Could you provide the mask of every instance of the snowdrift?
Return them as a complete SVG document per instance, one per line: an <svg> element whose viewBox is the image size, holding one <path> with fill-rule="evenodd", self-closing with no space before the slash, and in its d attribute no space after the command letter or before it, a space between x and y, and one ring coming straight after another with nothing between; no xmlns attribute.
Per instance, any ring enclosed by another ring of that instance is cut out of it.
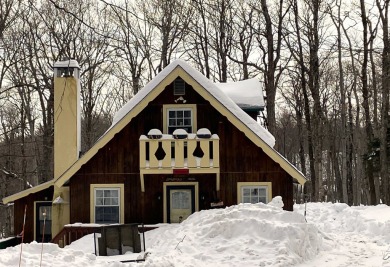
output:
<svg viewBox="0 0 390 267"><path fill-rule="evenodd" d="M301 214L285 211L277 206L260 204L241 204L218 210L206 210L195 213L177 227L168 226L152 231L147 237L147 241L151 246L149 250L150 254L144 266L273 266L290 266L312 258L320 251L322 243L322 236L318 233L318 229L312 224L306 223L304 218Z"/></svg>
<svg viewBox="0 0 390 267"><path fill-rule="evenodd" d="M349 232L370 237L372 241L381 245L386 245L390 243L390 209L388 205L366 206L353 206L351 207L344 203L307 203L307 218L308 222L314 223L320 230L330 234ZM294 205L294 211L301 214L304 214L304 205Z"/></svg>
<svg viewBox="0 0 390 267"><path fill-rule="evenodd" d="M107 257L96 257L93 253L93 239L91 235L85 237L63 249L53 244L44 244L42 266L68 267L70 264L74 267L101 266L203 266L290 266L304 262L316 256L322 248L323 238L314 224L305 222L303 215L296 212L289 212L282 210L283 204L280 197L275 199L269 204L241 204L223 209L207 210L196 212L180 224L163 225L159 228L146 233L147 257L145 263L127 263L113 262L113 258ZM42 244L35 242L23 245L22 266L39 266ZM7 266L19 266L20 245L0 251L0 267Z"/></svg>

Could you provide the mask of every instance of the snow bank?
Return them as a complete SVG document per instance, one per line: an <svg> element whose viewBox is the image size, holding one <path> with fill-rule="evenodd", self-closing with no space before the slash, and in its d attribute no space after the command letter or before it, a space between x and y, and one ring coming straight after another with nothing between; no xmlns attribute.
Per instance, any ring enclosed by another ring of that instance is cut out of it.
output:
<svg viewBox="0 0 390 267"><path fill-rule="evenodd" d="M95 266L94 263L96 259L95 255L89 253L85 254L84 252L80 251L71 250L63 249L59 248L56 244L45 243L43 247L42 266L70 266L68 265L77 266ZM23 244L23 249L21 266L39 266L41 255L42 243L33 242L28 244ZM8 248L0 251L0 267L13 266L19 266L20 249L21 251L20 245Z"/></svg>
<svg viewBox="0 0 390 267"><path fill-rule="evenodd" d="M322 238L314 224L306 223L302 214L282 210L283 201L279 198L275 198L270 205L260 204L241 204L224 209L206 210L194 213L181 224L164 225L157 229L146 233L147 258L145 263L119 263L115 257L96 257L93 253L93 235L89 235L62 249L54 244L44 244L42 266L73 267L102 266L118 267L123 266L271 266L290 266L312 258L321 250ZM22 266L39 266L42 244L35 242L23 245ZM19 265L20 245L0 251L0 267Z"/></svg>
<svg viewBox="0 0 390 267"><path fill-rule="evenodd" d="M373 242L383 245L390 243L390 207L386 205L370 206L353 206L351 207L343 203L338 203L334 204L330 203L307 203L307 220L317 225L321 230L329 234L333 233L336 234L342 232L352 232L361 235L369 236ZM304 205L295 205L294 209L297 213L304 214Z"/></svg>
<svg viewBox="0 0 390 267"><path fill-rule="evenodd" d="M159 266L219 266L297 266L301 267L322 266L390 266L390 207L383 205L350 207L345 204L307 203L307 224L303 216L305 205L294 205L294 213L282 210L283 200L277 196L268 204L241 204L223 209L207 210L194 213L186 220L180 224L162 225L157 229L146 233L147 257L145 263L121 263L117 261L138 258L143 255L133 254L109 257L96 257L93 253L93 235L89 235L62 249L53 244L44 244L42 266L70 267L107 266L112 267ZM42 244L34 242L29 244L23 244L22 266L39 266ZM19 266L20 245L0 250L0 267Z"/></svg>
<svg viewBox="0 0 390 267"><path fill-rule="evenodd" d="M289 266L314 257L321 248L322 238L313 224L306 223L303 216L297 213L285 211L278 207L260 203L258 204L241 204L218 210L206 210L195 213L177 227L168 226L150 232L147 237L147 243L152 243L148 250L150 254L144 266L270 266Z"/></svg>

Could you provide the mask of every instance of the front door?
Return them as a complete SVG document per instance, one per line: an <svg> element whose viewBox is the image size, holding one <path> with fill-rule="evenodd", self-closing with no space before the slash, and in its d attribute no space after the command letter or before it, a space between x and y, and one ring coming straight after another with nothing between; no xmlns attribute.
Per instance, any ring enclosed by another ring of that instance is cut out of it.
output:
<svg viewBox="0 0 390 267"><path fill-rule="evenodd" d="M51 234L52 214L52 203L50 202L36 202L35 212L36 228L35 233L36 241L39 242L50 242L52 238Z"/></svg>
<svg viewBox="0 0 390 267"><path fill-rule="evenodd" d="M168 223L179 223L186 219L190 215L195 211L195 186L167 186L167 215Z"/></svg>

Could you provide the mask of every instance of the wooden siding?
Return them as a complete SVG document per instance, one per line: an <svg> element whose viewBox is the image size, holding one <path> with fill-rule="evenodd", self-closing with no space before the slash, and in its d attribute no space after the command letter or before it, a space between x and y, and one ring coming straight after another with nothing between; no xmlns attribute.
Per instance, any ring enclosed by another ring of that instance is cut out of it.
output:
<svg viewBox="0 0 390 267"><path fill-rule="evenodd" d="M148 223L158 223L163 221L163 182L175 177L171 175L145 175L145 193L141 192L139 172L139 136L147 134L149 130L155 128L163 130L163 104L174 104L178 96L173 96L173 86L170 85L120 132L71 178L70 182L71 214L70 219L72 223L79 222L88 223L90 219L90 184L108 184L123 183L125 187L125 223L139 222ZM220 138L220 156L221 190L216 193L215 182L215 174L181 176L182 179L192 178L199 182L199 194L204 195L204 200L200 199L200 209L209 208L210 202L218 198L223 201L225 205L232 205L237 203L237 182L252 181L261 181L272 182L272 187L273 196L282 195L286 210L292 210L293 200L293 189L292 178L280 166L272 160L258 147L254 144L239 130L229 122L227 118L218 113L212 106L189 86L187 84L184 98L187 104L197 104L197 128L208 128L212 134L216 133Z"/></svg>
<svg viewBox="0 0 390 267"><path fill-rule="evenodd" d="M27 205L26 218L24 238L24 242L27 243L34 241L34 202L39 201L52 201L53 195L53 186L52 186L44 190L34 193L22 198L15 201L14 204L14 235L17 235L21 233L23 228L23 224L25 205Z"/></svg>

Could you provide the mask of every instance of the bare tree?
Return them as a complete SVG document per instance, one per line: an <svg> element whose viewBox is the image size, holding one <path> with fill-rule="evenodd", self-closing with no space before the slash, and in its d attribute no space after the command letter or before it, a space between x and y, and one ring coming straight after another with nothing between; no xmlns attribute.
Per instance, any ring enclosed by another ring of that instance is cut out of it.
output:
<svg viewBox="0 0 390 267"><path fill-rule="evenodd" d="M380 169L381 179L383 182L384 193L383 196L385 203L390 204L390 187L388 169L388 157L389 149L388 145L389 139L389 102L390 80L390 46L389 25L388 16L389 6L390 0L385 0L381 3L383 1L377 0L376 1L380 16L380 20L382 24L382 37L383 41L382 62L382 100L381 117L380 140Z"/></svg>
<svg viewBox="0 0 390 267"><path fill-rule="evenodd" d="M3 35L5 30L10 27L15 20L17 16L17 14L19 7L20 1L18 0L2 0L0 4L0 40L4 37Z"/></svg>
<svg viewBox="0 0 390 267"><path fill-rule="evenodd" d="M205 4L207 0L195 0L191 1L192 9L194 13L193 19L190 20L188 37L184 45L186 51L186 55L199 66L200 70L207 78L211 79L211 50L209 36L210 26L210 22L208 18L207 6Z"/></svg>
<svg viewBox="0 0 390 267"><path fill-rule="evenodd" d="M189 7L184 0L176 0L172 1L166 0L154 0L150 1L140 2L139 6L144 20L153 27L155 28L155 34L154 38L162 42L155 42L155 55L149 55L149 62L150 66L153 66L155 58L159 62L157 68L153 68L155 74L170 63L174 53L178 52L177 49L188 32L188 25L191 18L189 15L191 14Z"/></svg>
<svg viewBox="0 0 390 267"><path fill-rule="evenodd" d="M368 27L368 22L366 12L365 4L364 0L360 0L361 17L363 29L363 57L361 74L362 80L362 87L363 101L362 105L364 110L365 118L365 124L367 139L367 146L370 147L373 141L374 136L373 133L373 129L371 121L371 116L369 104L369 100L370 96L368 88L368 78L367 76L369 44ZM369 197L370 204L377 204L377 198L376 196L374 178L372 161L367 159L366 175L367 173L369 188Z"/></svg>
<svg viewBox="0 0 390 267"><path fill-rule="evenodd" d="M296 41L292 40L293 39L287 36L287 44L294 58L297 63L300 75L299 80L300 81L304 104L304 112L307 131L307 135L308 151L309 161L311 189L311 196L314 201L316 199L315 192L317 187L316 184L317 183L315 167L314 156L314 146L313 135L312 116L310 110L310 102L309 97L307 75L308 69L306 66L303 43L301 30L300 19L300 14L299 10L298 1L293 0L291 4L293 9L293 14L294 18L292 24L296 35L295 37Z"/></svg>
<svg viewBox="0 0 390 267"><path fill-rule="evenodd" d="M350 182L346 177L352 178L351 176L347 176L348 171L347 168L347 139L346 120L347 122L346 114L347 110L346 95L346 91L344 77L343 55L342 48L342 27L343 21L341 17L341 8L342 0L334 2L335 7L329 6L329 13L334 24L337 30L337 43L338 65L338 75L339 79L338 83L340 94L340 110L341 130L340 134L341 140L341 156L342 160L341 171L341 176L342 186L340 191L343 194L338 197L345 203L353 204L352 179ZM335 10L336 16L333 14L333 10Z"/></svg>
<svg viewBox="0 0 390 267"><path fill-rule="evenodd" d="M123 66L116 68L117 73L114 74L124 83L120 86L125 88L128 83L131 86L132 90L131 94L135 95L142 87L142 81L144 74L147 70L145 63L151 57L152 39L152 25L146 23L138 18L131 10L137 9L126 0L121 8L111 6L112 10L111 20L117 29L117 30L114 34L114 41L111 45L116 49L116 56L118 59L117 64ZM126 97L123 95L124 100L128 100L129 96ZM150 75L146 75L148 78Z"/></svg>
<svg viewBox="0 0 390 267"><path fill-rule="evenodd" d="M275 108L276 92L278 84L283 68L278 70L278 65L281 58L282 41L283 37L282 33L283 27L283 22L289 11L290 5L285 6L284 0L279 0L278 4L272 7L277 9L277 13L275 21L272 19L267 0L260 0L261 8L256 10L262 15L265 29L257 35L259 47L262 51L263 57L265 92L267 97L267 123L268 129L271 133L275 132L276 119L275 112ZM263 35L266 40L266 44L264 46L262 39Z"/></svg>

